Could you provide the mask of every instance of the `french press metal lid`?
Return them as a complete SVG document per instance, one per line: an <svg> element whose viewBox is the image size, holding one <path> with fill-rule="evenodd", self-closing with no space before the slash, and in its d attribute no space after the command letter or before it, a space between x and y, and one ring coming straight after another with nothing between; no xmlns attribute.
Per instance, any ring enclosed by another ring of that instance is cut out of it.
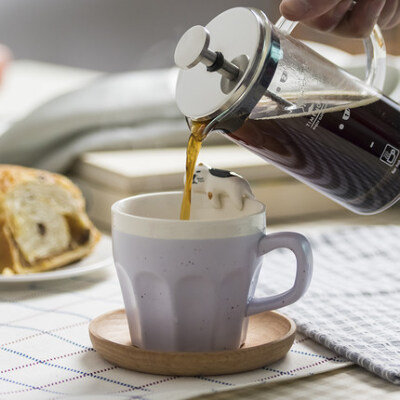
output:
<svg viewBox="0 0 400 400"><path fill-rule="evenodd" d="M204 27L200 26L194 26L183 35L176 48L175 55L175 62L182 69L178 78L176 93L176 99L179 109L189 118L198 120L205 119L211 119L225 111L243 97L247 96L256 83L259 72L270 49L271 33L267 20L264 14L258 10L249 8L233 8L217 16Z"/></svg>

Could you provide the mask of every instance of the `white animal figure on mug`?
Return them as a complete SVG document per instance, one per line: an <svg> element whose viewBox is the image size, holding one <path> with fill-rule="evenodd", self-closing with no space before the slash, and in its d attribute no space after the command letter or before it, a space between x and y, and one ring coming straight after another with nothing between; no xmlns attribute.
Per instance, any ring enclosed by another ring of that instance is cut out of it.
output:
<svg viewBox="0 0 400 400"><path fill-rule="evenodd" d="M230 171L212 168L205 164L199 163L196 167L193 179L193 191L195 192L206 193L214 208L222 208L221 196L228 196L236 208L240 210L243 208L245 198L256 199L247 180L237 174Z"/></svg>

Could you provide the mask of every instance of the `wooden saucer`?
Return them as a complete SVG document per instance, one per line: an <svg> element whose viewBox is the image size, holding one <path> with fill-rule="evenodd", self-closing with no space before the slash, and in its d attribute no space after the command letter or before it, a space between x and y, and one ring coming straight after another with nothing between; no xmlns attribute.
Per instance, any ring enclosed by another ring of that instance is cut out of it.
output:
<svg viewBox="0 0 400 400"><path fill-rule="evenodd" d="M90 338L94 348L104 359L115 365L131 370L153 374L186 376L209 375L218 375L229 374L253 370L272 363L284 357L289 350L293 343L296 329L295 323L290 319L276 312L265 312L250 317L247 337L245 345L237 350L210 352L164 352L144 350L131 345L125 310L117 310L98 317L91 321L89 328Z"/></svg>

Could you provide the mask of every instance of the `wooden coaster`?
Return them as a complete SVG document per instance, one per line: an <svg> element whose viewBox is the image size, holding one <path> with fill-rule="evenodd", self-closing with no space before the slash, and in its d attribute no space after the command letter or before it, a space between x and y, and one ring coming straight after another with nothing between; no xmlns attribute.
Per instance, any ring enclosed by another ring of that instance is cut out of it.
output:
<svg viewBox="0 0 400 400"><path fill-rule="evenodd" d="M290 319L276 312L265 312L250 317L247 337L245 345L237 350L210 352L164 352L144 350L131 345L125 310L117 310L103 315L91 321L89 328L90 338L94 348L104 359L115 365L131 370L153 374L186 376L209 375L223 375L253 370L275 362L284 357L289 350L293 343L296 329L295 323Z"/></svg>

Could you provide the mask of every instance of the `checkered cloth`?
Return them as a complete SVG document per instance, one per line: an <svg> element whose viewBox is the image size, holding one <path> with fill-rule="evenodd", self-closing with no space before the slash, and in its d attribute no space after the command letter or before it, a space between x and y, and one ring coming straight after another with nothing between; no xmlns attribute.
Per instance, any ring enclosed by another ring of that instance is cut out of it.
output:
<svg viewBox="0 0 400 400"><path fill-rule="evenodd" d="M73 399L140 399L145 400L186 399L197 395L239 388L250 385L298 378L343 367L352 364L302 335L297 335L294 344L289 353L283 360L263 368L241 374L213 377L185 377L148 375L119 368L102 359L92 347L88 333L89 321L101 314L124 307L114 268L110 267L99 273L56 281L21 284L0 284L0 400Z"/></svg>
<svg viewBox="0 0 400 400"><path fill-rule="evenodd" d="M299 331L316 341L366 369L395 384L400 384L400 226L359 226L332 229L309 235L314 253L314 275L309 291L300 301L286 308L284 312L295 320ZM266 267L262 272L259 289L261 293L279 292L281 287L289 286L292 279L293 257L283 250L278 250L265 258Z"/></svg>

